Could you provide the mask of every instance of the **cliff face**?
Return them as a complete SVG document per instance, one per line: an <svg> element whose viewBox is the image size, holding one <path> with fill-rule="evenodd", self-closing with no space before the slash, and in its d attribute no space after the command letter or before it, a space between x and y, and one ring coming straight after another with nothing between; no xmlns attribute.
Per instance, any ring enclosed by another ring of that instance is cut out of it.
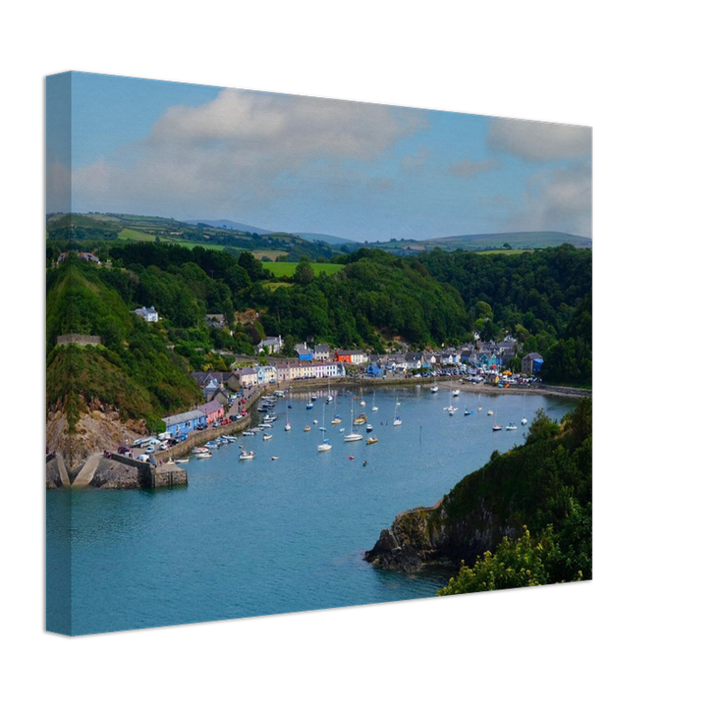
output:
<svg viewBox="0 0 720 707"><path fill-rule="evenodd" d="M452 493L433 507L417 508L398 515L390 528L382 530L379 539L371 551L365 552L365 559L378 567L411 573L420 570L425 563L448 564L456 567L463 561L472 563L487 550L491 550L499 543L503 536L516 537L520 529L502 523L488 503L481 498L471 512L461 517L453 517L454 498Z"/></svg>
<svg viewBox="0 0 720 707"><path fill-rule="evenodd" d="M487 465L465 477L435 506L418 508L399 514L390 528L383 530L373 549L365 553L365 559L378 567L414 573L426 563L442 563L458 567L462 561L471 565L487 551L493 552L504 537L519 538L525 524L533 531L539 531L550 525L560 529L575 507L590 505L592 498L591 400L585 398L561 427L542 414L529 428L526 443L503 454L494 453Z"/></svg>

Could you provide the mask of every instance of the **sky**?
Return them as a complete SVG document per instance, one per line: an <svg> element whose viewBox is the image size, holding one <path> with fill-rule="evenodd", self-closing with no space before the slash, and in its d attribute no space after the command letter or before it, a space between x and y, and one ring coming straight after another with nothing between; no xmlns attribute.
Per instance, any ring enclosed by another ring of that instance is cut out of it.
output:
<svg viewBox="0 0 720 707"><path fill-rule="evenodd" d="M228 219L270 230L334 235L360 241L547 230L591 237L591 129L586 127L150 80L74 72L47 77L46 124L47 211L110 212L192 219Z"/></svg>

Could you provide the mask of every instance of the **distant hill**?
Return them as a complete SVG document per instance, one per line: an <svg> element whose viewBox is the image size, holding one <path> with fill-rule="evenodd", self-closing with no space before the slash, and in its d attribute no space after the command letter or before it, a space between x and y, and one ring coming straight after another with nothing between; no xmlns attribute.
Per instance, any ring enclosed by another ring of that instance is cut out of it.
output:
<svg viewBox="0 0 720 707"><path fill-rule="evenodd" d="M357 242L353 240L326 234L306 233L297 233L296 235L305 240L312 242L319 241L333 245L356 244Z"/></svg>
<svg viewBox="0 0 720 707"><path fill-rule="evenodd" d="M229 220L193 219L185 222L194 225L202 224L227 230L251 233L256 233L259 235L265 235L277 232Z"/></svg>
<svg viewBox="0 0 720 707"><path fill-rule="evenodd" d="M480 234L449 236L427 239L391 239L387 241L361 242L328 234L314 233L293 233L273 231L227 219L180 221L170 218L109 213L90 213L86 214L53 214L47 216L47 233L50 240L82 239L89 240L153 240L157 238L165 242L174 242L190 246L201 244L211 248L233 248L250 250L272 260L282 255L295 262L304 256L312 259L333 257L341 252L350 253L361 248L375 248L397 255L409 255L439 248L444 251L464 250L472 252L481 252L506 248L506 243L514 251L539 249L558 246L567 243L579 248L592 248L592 239L561 232L547 231Z"/></svg>
<svg viewBox="0 0 720 707"><path fill-rule="evenodd" d="M474 252L502 249L508 244L512 250L532 250L558 246L567 243L579 248L592 248L592 239L559 232L541 231L539 232L522 232L464 235L443 237L423 240L409 239L391 239L387 241L378 241L365 244L354 244L358 248L363 247L378 248L397 255L418 253L438 248L444 251L464 250Z"/></svg>
<svg viewBox="0 0 720 707"><path fill-rule="evenodd" d="M427 247L435 247L435 243L440 247L447 246L472 250L482 248L495 248L502 247L506 242L514 248L540 248L557 246L566 243L579 247L592 247L592 239L560 232L548 231L540 231L538 232L524 232L480 234L453 236L427 240L420 242Z"/></svg>

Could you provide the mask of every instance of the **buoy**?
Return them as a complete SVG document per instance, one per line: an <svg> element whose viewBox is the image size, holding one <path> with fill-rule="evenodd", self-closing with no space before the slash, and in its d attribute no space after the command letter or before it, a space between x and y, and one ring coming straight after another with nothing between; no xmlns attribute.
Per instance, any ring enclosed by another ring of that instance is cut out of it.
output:
<svg viewBox="0 0 720 707"><path fill-rule="evenodd" d="M350 460L354 460L354 456L349 456L348 459Z"/></svg>

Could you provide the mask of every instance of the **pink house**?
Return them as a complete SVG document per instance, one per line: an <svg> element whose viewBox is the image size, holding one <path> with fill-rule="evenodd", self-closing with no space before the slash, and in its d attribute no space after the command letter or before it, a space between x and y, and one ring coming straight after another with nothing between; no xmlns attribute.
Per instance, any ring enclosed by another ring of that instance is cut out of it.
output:
<svg viewBox="0 0 720 707"><path fill-rule="evenodd" d="M210 402L199 406L198 409L206 415L206 424L210 425L224 417L224 408L218 401L214 400Z"/></svg>

